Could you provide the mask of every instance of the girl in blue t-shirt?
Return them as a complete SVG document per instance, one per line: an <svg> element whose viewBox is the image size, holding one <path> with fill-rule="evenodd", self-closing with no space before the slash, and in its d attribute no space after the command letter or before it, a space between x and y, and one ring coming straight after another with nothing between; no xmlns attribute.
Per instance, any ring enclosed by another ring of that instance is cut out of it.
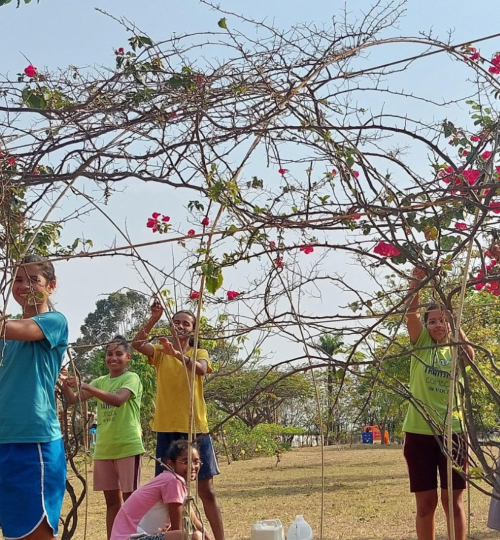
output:
<svg viewBox="0 0 500 540"><path fill-rule="evenodd" d="M52 263L37 255L30 255L24 258L14 277L12 295L22 309L22 319L7 320L0 322L0 525L5 538L23 538L27 536L34 540L51 540L57 533L66 480L66 463L61 431L57 414L54 390L68 343L68 327L66 319L60 312L52 311L49 299L56 286L56 279Z"/></svg>

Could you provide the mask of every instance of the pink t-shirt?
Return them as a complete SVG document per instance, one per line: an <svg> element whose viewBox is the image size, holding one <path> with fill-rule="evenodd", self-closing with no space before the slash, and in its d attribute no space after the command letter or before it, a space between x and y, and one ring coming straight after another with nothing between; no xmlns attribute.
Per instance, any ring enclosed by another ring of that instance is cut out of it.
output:
<svg viewBox="0 0 500 540"><path fill-rule="evenodd" d="M131 535L137 532L137 527L143 518L158 502L162 502L166 505L172 503L183 504L187 494L185 480L179 476L169 471L165 471L134 492L132 494L122 506L115 519L111 535L111 540L128 540Z"/></svg>

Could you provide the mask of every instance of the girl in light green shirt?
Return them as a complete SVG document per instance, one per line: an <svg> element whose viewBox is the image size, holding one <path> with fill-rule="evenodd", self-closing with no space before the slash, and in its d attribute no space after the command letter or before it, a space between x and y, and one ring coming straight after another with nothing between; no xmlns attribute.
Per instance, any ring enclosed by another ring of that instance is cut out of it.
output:
<svg viewBox="0 0 500 540"><path fill-rule="evenodd" d="M115 518L124 501L139 487L141 462L141 455L144 451L140 421L140 407L143 388L140 379L136 373L127 371L131 356L131 347L122 336L116 336L106 347L106 355L105 360L109 370L109 374L96 379L89 384L81 383L74 377L65 379L64 388L70 404L82 399L98 398L97 417L97 438L94 453L94 491L103 491L107 507L106 518L107 530L109 539Z"/></svg>

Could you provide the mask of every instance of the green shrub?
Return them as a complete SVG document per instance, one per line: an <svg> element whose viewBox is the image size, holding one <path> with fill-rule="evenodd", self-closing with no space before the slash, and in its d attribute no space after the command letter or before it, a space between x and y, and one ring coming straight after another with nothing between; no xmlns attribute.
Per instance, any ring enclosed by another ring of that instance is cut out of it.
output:
<svg viewBox="0 0 500 540"><path fill-rule="evenodd" d="M271 456L290 449L292 440L294 435L300 435L305 433L305 429L289 426L285 427L274 424L261 424L252 429L239 419L233 418L224 424L219 433L215 434L214 439L217 453L220 455L226 455L233 461L245 459L249 459L259 456Z"/></svg>

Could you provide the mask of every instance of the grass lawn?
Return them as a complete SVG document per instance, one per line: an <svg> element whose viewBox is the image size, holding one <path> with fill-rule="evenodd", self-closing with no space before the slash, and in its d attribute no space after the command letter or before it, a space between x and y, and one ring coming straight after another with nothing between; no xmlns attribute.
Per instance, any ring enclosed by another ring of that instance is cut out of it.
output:
<svg viewBox="0 0 500 540"><path fill-rule="evenodd" d="M373 539L396 540L415 540L414 524L415 514L413 495L409 493L406 469L401 446L359 445L355 447L325 447L324 506L324 520L323 539L328 540L369 540ZM250 539L251 524L256 520L280 518L286 531L296 514L302 514L312 527L315 539L319 539L322 498L321 475L321 452L319 448L302 448L283 454L277 467L275 458L261 458L227 464L220 460L221 475L215 479L216 489L222 508L227 540ZM489 498L471 488L470 495L466 493L466 510L470 503L470 538L477 540L499 539L500 533L486 528ZM105 527L105 505L102 493L91 492L88 503L87 540L106 540ZM437 539L447 539L443 511L439 509L437 524ZM80 512L77 540L84 540L85 509ZM143 472L143 483L153 476L153 465L146 460ZM88 477L91 484L92 477L90 464Z"/></svg>

